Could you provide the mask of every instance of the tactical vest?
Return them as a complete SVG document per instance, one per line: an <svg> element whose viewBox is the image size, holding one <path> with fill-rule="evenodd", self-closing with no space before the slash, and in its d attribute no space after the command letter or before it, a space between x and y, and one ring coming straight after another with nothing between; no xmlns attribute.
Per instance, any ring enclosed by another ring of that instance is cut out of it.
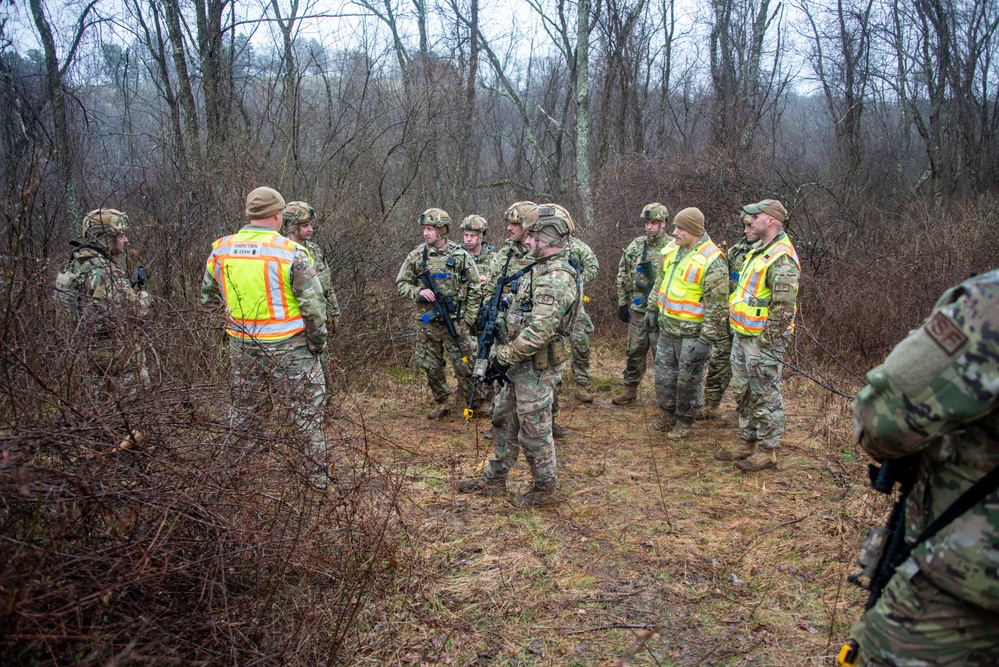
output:
<svg viewBox="0 0 999 667"><path fill-rule="evenodd" d="M711 241L707 240L694 247L681 259L676 260L680 246L674 241L669 243L663 251L663 278L659 290L659 306L663 315L676 319L693 322L703 322L705 310L703 303L703 281L705 270L711 262L722 256L721 250Z"/></svg>
<svg viewBox="0 0 999 667"><path fill-rule="evenodd" d="M747 255L742 268L738 286L730 297L730 323L733 330L744 335L759 336L762 332L768 319L769 306L772 301L772 294L766 283L766 271L780 257L786 255L791 257L796 265L800 268L800 262L795 249L786 233L782 232L778 240L766 248L751 250ZM794 328L793 318L785 333L790 334Z"/></svg>
<svg viewBox="0 0 999 667"><path fill-rule="evenodd" d="M295 250L302 247L272 230L244 228L235 234L216 240L206 265L215 277L229 315L228 334L237 338L273 342L286 339L305 330L305 323L300 313L298 300L292 292L291 273Z"/></svg>

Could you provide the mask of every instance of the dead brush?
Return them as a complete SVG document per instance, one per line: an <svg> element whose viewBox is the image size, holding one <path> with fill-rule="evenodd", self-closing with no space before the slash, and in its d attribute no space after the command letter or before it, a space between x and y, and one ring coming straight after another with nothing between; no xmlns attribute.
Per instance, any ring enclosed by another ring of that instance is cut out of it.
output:
<svg viewBox="0 0 999 667"><path fill-rule="evenodd" d="M95 380L79 338L65 328L36 326L38 322L59 323L42 277L10 263L1 280L9 306L0 323L6 334L0 347L0 565L0 664L27 664L344 664L373 642L364 629L376 625L378 613L368 605L408 576L397 503L401 478L367 457L366 433L343 433L338 421L326 424L334 446L336 484L322 494L309 485L294 437L278 424L243 433L230 429L227 417L230 383L220 333L200 310L165 308L142 327L119 333L121 349L152 348L150 387Z"/></svg>

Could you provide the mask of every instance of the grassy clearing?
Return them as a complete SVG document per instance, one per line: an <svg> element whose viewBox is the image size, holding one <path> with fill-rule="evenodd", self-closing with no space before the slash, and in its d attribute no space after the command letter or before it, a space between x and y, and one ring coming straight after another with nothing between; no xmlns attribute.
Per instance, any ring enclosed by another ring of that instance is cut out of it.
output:
<svg viewBox="0 0 999 667"><path fill-rule="evenodd" d="M641 387L640 404L623 408L610 404L623 360L610 348L598 348L594 357L594 405L579 404L566 392L559 422L572 430L573 436L558 443L561 505L546 511L518 511L504 499L461 496L453 491L456 480L478 474L491 452L486 420L429 422L423 414L430 401L420 383L398 368L386 373L357 404L375 434L373 456L406 472L403 512L420 560L418 578L383 599L394 625L383 646L370 648L369 664L605 665L623 658L633 665L828 665L859 612L863 593L846 583L861 530L880 518L885 505L868 497L864 457L852 442L847 404L806 381L786 377L787 429L776 470L750 476L712 458L714 449L737 438L731 399L727 399L728 421L701 422L691 439L674 445L644 426L655 414L649 376ZM511 494L530 484L523 460L511 472Z"/></svg>

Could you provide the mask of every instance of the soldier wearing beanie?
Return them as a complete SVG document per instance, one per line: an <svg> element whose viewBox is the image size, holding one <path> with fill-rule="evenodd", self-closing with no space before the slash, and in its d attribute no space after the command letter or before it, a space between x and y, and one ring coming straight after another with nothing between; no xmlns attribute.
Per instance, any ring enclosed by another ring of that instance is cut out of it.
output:
<svg viewBox="0 0 999 667"><path fill-rule="evenodd" d="M300 451L305 472L315 487L325 489L331 480L326 438L320 414L325 395L325 382L319 359L327 342L326 303L316 270L306 249L279 234L286 205L283 195L271 188L260 187L247 194L245 212L249 222L235 234L217 239L209 256L201 289L201 303L220 303L225 310L234 379L232 424L244 438L261 428L263 419L271 409L279 414L270 420L272 426L294 423L298 433L292 444Z"/></svg>
<svg viewBox="0 0 999 667"><path fill-rule="evenodd" d="M715 459L736 462L738 468L751 473L776 466L776 452L784 427L784 411L780 383L783 361L793 328L800 271L800 263L795 249L784 228L788 212L781 202L772 198L742 207L746 215L744 227L748 241L755 244L746 257L740 271L739 280L729 304L729 319L733 333L731 357L732 387L738 406L739 418L739 440L735 445L715 452Z"/></svg>
<svg viewBox="0 0 999 667"><path fill-rule="evenodd" d="M698 208L686 208L677 213L674 219L673 240L662 250L662 270L657 292L656 309L650 309L646 316L648 320L656 319L659 335L654 362L656 398L661 414L649 426L656 431L669 431L667 438L677 440L689 436L702 406L701 387L705 368L712 344L727 339L728 268L723 254L705 231L703 214Z"/></svg>

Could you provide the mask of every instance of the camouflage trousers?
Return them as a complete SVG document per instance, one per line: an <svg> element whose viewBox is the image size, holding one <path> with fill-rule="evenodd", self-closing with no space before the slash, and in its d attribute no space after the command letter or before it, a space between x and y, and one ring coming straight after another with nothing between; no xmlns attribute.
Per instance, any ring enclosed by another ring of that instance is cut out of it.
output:
<svg viewBox="0 0 999 667"><path fill-rule="evenodd" d="M659 330L657 326L650 332L645 324L645 313L630 309L630 317L628 325L628 338L626 352L626 366L623 372L623 385L628 386L636 386L640 384L647 370L647 357L650 349L654 360L659 337Z"/></svg>
<svg viewBox="0 0 999 667"><path fill-rule="evenodd" d="M571 343L571 367L576 383L584 386L590 384L590 368L591 352L589 338L589 334L595 330L592 320L581 305L570 337Z"/></svg>
<svg viewBox="0 0 999 667"><path fill-rule="evenodd" d="M711 351L707 366L704 391L704 403L709 406L715 406L719 405L732 378L731 356L732 340L732 333L729 329L729 336L723 341L713 342Z"/></svg>
<svg viewBox="0 0 999 667"><path fill-rule="evenodd" d="M761 449L776 449L784 430L785 416L780 384L787 341L782 339L772 347L763 349L757 336L748 336L736 333L733 338L731 354L732 390L738 406L739 424L739 438L749 442L756 442Z"/></svg>
<svg viewBox="0 0 999 667"><path fill-rule="evenodd" d="M698 415L702 407L702 398L701 389L705 366L709 357L710 345L705 341L697 337L679 337L660 331L654 362L654 375L657 405L662 409L676 413L677 417L685 421L693 421Z"/></svg>
<svg viewBox="0 0 999 667"><path fill-rule="evenodd" d="M455 325L466 340L466 350L473 349L468 354L469 364L462 363L463 353L443 324L434 322L421 326L418 334L415 355L417 365L426 371L428 385L432 392L434 401L439 403L446 401L450 393L445 374L446 365L445 354L450 358L454 377L458 380L459 390L466 400L472 393L472 368L474 349L474 344L468 334L462 333L458 322Z"/></svg>
<svg viewBox="0 0 999 667"><path fill-rule="evenodd" d="M289 437L301 454L307 473L327 469L327 442L321 413L326 389L320 358L309 351L304 335L300 334L284 341L264 344L229 337L233 378L230 426L251 437L251 433L276 429L279 437Z"/></svg>
<svg viewBox="0 0 999 667"><path fill-rule="evenodd" d="M90 365L90 377L92 385L100 391L112 388L122 391L131 392L149 388L151 384L145 352L140 344L120 344L113 339L109 340L98 339L90 342L88 346L88 357Z"/></svg>
<svg viewBox="0 0 999 667"><path fill-rule="evenodd" d="M564 369L564 364L542 371L534 370L533 361L529 360L512 365L507 373L511 381L498 390L493 402L493 440L494 452L483 475L486 480L505 480L522 448L529 465L533 481L539 484L554 483L557 477L555 448L552 432L552 417L551 410L556 383Z"/></svg>
<svg viewBox="0 0 999 667"><path fill-rule="evenodd" d="M857 665L870 667L881 666L899 667L990 666L999 665L999 615L964 601L941 589L920 572L918 562L910 558L899 566L877 602L850 631L860 646Z"/></svg>

